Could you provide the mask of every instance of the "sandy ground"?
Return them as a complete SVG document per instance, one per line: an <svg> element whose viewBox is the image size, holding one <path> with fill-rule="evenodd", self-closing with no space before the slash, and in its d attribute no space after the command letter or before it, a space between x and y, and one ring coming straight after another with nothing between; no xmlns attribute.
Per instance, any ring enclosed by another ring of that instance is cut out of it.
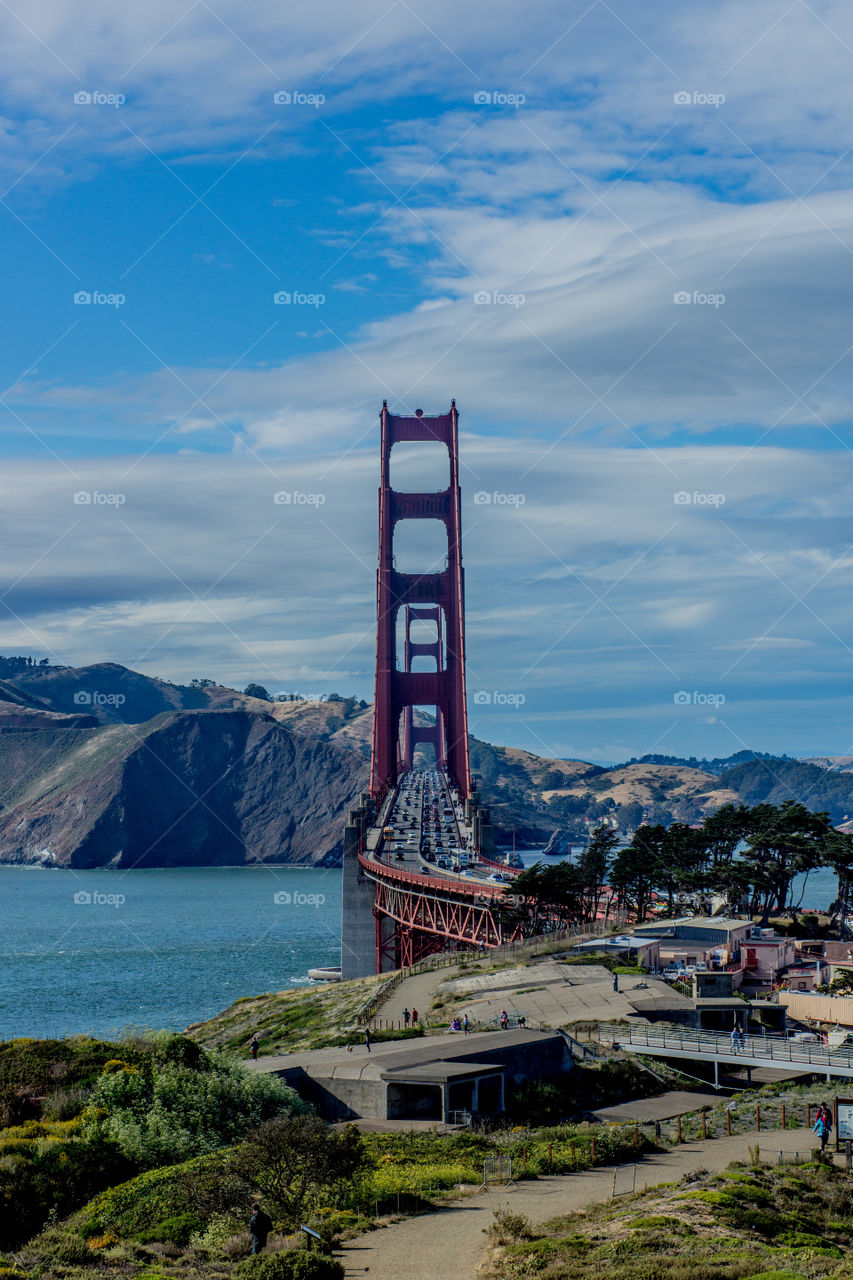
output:
<svg viewBox="0 0 853 1280"><path fill-rule="evenodd" d="M492 1212L497 1206L510 1205L514 1211L525 1213L534 1224L612 1198L615 1170L611 1167L561 1177L547 1178L519 1184L517 1189L496 1188L453 1203L449 1207L396 1223L356 1239L340 1252L348 1278L369 1274L370 1280L474 1280L487 1241L483 1233L492 1220ZM672 1150L647 1157L631 1166L621 1166L616 1172L617 1194L676 1180L697 1169L722 1170L735 1159L749 1159L749 1148L759 1140L762 1160L775 1161L780 1150L789 1155L797 1151L803 1159L816 1145L810 1128L691 1142Z"/></svg>

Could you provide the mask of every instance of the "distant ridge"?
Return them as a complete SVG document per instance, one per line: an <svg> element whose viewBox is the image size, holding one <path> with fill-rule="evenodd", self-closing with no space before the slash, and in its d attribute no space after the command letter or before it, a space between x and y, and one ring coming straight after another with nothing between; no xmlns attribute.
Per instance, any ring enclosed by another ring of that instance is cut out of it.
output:
<svg viewBox="0 0 853 1280"><path fill-rule="evenodd" d="M741 750L727 757L710 759L691 757L687 758L657 754L648 754L629 760L626 764L651 764L675 766L696 769L717 776L736 766L758 760L778 760L785 761L797 759L786 755L777 755L747 750Z"/></svg>

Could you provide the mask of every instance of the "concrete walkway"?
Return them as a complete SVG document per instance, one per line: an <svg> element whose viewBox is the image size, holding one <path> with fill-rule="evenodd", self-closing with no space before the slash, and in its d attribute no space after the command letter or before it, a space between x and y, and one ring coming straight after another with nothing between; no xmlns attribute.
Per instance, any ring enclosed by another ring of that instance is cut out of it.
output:
<svg viewBox="0 0 853 1280"><path fill-rule="evenodd" d="M614 1175L612 1166L576 1174L518 1183L518 1190L498 1188L451 1204L448 1208L437 1210L364 1235L348 1244L339 1254L350 1279L369 1273L369 1280L474 1280L487 1242L483 1232L491 1222L493 1209L504 1205L527 1215L534 1225L611 1198ZM749 1159L749 1148L759 1144L763 1161L776 1161L779 1150L805 1158L816 1147L813 1131L805 1128L698 1141L646 1157L636 1163L636 1190L680 1179L684 1175L700 1168L715 1171L724 1170L732 1161ZM617 1189L627 1189L631 1184L631 1166L620 1166Z"/></svg>
<svg viewBox="0 0 853 1280"><path fill-rule="evenodd" d="M419 973L403 979L376 1011L373 1023L390 1021L403 1023L403 1012L404 1008L416 1009L421 1019L427 1017L435 994L442 983L456 976L458 970L454 967L446 967Z"/></svg>

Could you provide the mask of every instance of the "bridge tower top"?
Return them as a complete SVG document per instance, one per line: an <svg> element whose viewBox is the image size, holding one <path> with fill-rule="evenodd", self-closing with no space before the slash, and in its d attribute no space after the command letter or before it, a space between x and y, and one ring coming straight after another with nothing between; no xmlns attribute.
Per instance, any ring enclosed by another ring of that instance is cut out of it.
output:
<svg viewBox="0 0 853 1280"><path fill-rule="evenodd" d="M426 417L420 409L412 417L392 414L384 400L381 412L381 467L379 497L379 558L377 576L377 641L371 782L371 794L378 799L396 782L400 769L411 767L413 748L420 742L434 745L437 764L446 770L464 798L470 794L465 677L464 584L461 551L461 506L458 457L458 413L453 399L448 413ZM399 492L391 486L391 454L396 443L407 442L435 443L448 449L449 479L447 489L423 492ZM400 521L428 519L443 523L448 538L444 568L429 567L418 573L398 572L394 562L394 533ZM435 636L427 643L412 642L409 628L414 620L435 624ZM434 726L415 725L414 707L431 708L435 719ZM435 662L435 670L411 670L415 658ZM398 632L402 617L404 634Z"/></svg>

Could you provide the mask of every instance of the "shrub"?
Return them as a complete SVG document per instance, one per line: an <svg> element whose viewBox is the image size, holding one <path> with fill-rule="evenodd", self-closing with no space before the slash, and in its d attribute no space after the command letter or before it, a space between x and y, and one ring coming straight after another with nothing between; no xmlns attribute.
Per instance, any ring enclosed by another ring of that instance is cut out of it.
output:
<svg viewBox="0 0 853 1280"><path fill-rule="evenodd" d="M28 1252L32 1252L39 1260L48 1263L67 1265L79 1265L95 1261L96 1255L83 1238L76 1234L57 1227L49 1227L28 1246Z"/></svg>
<svg viewBox="0 0 853 1280"><path fill-rule="evenodd" d="M274 1254L256 1255L236 1265L234 1274L249 1280L344 1280L344 1266L338 1260L305 1250L284 1250Z"/></svg>
<svg viewBox="0 0 853 1280"><path fill-rule="evenodd" d="M531 1240L534 1234L529 1218L524 1214L513 1212L510 1208L500 1207L493 1211L493 1222L484 1230L493 1244L506 1245Z"/></svg>
<svg viewBox="0 0 853 1280"><path fill-rule="evenodd" d="M137 1233L134 1238L138 1242L144 1244L155 1242L172 1242L178 1245L187 1245L192 1234L201 1229L201 1222L197 1215L191 1212L168 1216L155 1224Z"/></svg>

